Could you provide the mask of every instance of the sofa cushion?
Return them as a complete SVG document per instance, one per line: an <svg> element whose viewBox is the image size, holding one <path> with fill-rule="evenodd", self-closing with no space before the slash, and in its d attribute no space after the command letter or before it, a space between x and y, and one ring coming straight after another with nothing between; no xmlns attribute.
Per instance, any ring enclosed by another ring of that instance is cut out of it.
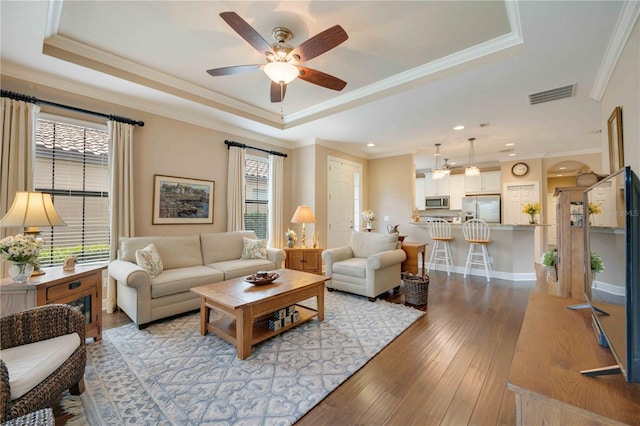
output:
<svg viewBox="0 0 640 426"><path fill-rule="evenodd" d="M353 232L351 237L350 246L355 257L365 258L371 255L385 251L396 249L398 234L385 234L361 232Z"/></svg>
<svg viewBox="0 0 640 426"><path fill-rule="evenodd" d="M354 257L343 261L335 262L333 265L333 274L340 274L355 277L365 278L366 274L366 258L356 258Z"/></svg>
<svg viewBox="0 0 640 426"><path fill-rule="evenodd" d="M251 275L261 270L271 270L276 269L276 265L271 261L263 259L255 259L243 260L237 259L221 262L217 262L207 265L208 266L224 272L225 280Z"/></svg>
<svg viewBox="0 0 640 426"><path fill-rule="evenodd" d="M136 263L135 254L136 250L142 249L152 243L156 246L165 270L186 267L203 265L202 254L200 243L200 237L197 233L196 235L176 236L158 236L136 237L120 238L120 259Z"/></svg>
<svg viewBox="0 0 640 426"><path fill-rule="evenodd" d="M253 239L243 237L243 250L241 258L246 260L247 259L267 259L267 240Z"/></svg>
<svg viewBox="0 0 640 426"><path fill-rule="evenodd" d="M152 299L160 297L183 292L187 292L193 287L218 282L224 280L224 275L221 271L211 268L203 266L188 267L173 269L166 269L156 277L151 280L151 295Z"/></svg>
<svg viewBox="0 0 640 426"><path fill-rule="evenodd" d="M0 350L0 358L5 362L8 372L11 391L11 399L14 400L24 395L44 380L64 363L80 345L80 337L76 332L41 341Z"/></svg>
<svg viewBox="0 0 640 426"><path fill-rule="evenodd" d="M207 265L212 263L241 258L244 245L243 238L257 239L256 234L252 231L236 231L232 232L210 233L204 233L200 235L202 247L203 264Z"/></svg>
<svg viewBox="0 0 640 426"><path fill-rule="evenodd" d="M152 277L155 277L161 273L163 269L163 263L157 250L154 244L150 244L142 249L136 250L135 254L136 262L139 266L146 270Z"/></svg>

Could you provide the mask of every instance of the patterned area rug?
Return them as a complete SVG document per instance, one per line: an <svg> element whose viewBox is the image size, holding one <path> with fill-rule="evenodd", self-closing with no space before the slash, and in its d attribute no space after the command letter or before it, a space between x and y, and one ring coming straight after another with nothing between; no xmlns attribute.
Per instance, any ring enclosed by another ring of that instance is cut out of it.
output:
<svg viewBox="0 0 640 426"><path fill-rule="evenodd" d="M325 292L325 322L312 320L253 347L251 356L243 361L236 358L236 348L214 335L200 336L199 331L199 314L193 314L153 325L142 331L132 324L103 332L103 341L88 345L88 358L85 379L86 389L82 396L87 420L91 425L287 425L292 424L366 363L424 313L401 305L379 301L372 303L365 298L338 292ZM308 299L303 305L315 308L315 299Z"/></svg>

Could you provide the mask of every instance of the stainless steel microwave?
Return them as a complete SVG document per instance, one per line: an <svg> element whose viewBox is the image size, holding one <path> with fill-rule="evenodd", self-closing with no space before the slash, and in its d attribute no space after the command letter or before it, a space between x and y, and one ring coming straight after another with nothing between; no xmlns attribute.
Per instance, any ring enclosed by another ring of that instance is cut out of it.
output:
<svg viewBox="0 0 640 426"><path fill-rule="evenodd" d="M449 196L426 196L425 199L425 209L449 209Z"/></svg>

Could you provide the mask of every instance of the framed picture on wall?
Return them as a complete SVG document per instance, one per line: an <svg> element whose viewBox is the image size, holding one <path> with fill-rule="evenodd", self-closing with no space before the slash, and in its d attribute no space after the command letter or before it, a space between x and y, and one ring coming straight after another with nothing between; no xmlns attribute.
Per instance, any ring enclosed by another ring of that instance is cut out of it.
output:
<svg viewBox="0 0 640 426"><path fill-rule="evenodd" d="M215 182L211 181L160 175L154 175L153 218L152 224L213 224L214 196Z"/></svg>
<svg viewBox="0 0 640 426"><path fill-rule="evenodd" d="M622 110L620 106L616 107L608 120L608 132L609 152L610 172L611 174L624 167L623 148L622 116Z"/></svg>

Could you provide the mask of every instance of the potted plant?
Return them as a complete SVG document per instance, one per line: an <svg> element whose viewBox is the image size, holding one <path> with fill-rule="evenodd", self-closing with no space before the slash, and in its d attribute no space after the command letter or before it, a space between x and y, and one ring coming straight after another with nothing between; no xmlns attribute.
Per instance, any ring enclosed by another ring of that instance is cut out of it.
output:
<svg viewBox="0 0 640 426"><path fill-rule="evenodd" d="M542 257L541 262L546 268L547 272L547 279L551 279L553 281L557 281L558 278L557 273L558 253L556 248L545 252Z"/></svg>
<svg viewBox="0 0 640 426"><path fill-rule="evenodd" d="M364 210L362 214L363 218L365 222L365 226L367 230L371 230L372 228L372 221L376 219L376 217L375 213L371 210Z"/></svg>
<svg viewBox="0 0 640 426"><path fill-rule="evenodd" d="M596 253L590 252L590 261L592 276L592 280L595 280L596 274L604 270L605 268L601 257L597 254Z"/></svg>
<svg viewBox="0 0 640 426"><path fill-rule="evenodd" d="M44 243L43 239L30 235L17 234L17 235L4 238L0 242L0 253L14 264L8 270L9 276L17 283L23 283L27 281L33 272L35 266L38 262L38 258L41 248Z"/></svg>

